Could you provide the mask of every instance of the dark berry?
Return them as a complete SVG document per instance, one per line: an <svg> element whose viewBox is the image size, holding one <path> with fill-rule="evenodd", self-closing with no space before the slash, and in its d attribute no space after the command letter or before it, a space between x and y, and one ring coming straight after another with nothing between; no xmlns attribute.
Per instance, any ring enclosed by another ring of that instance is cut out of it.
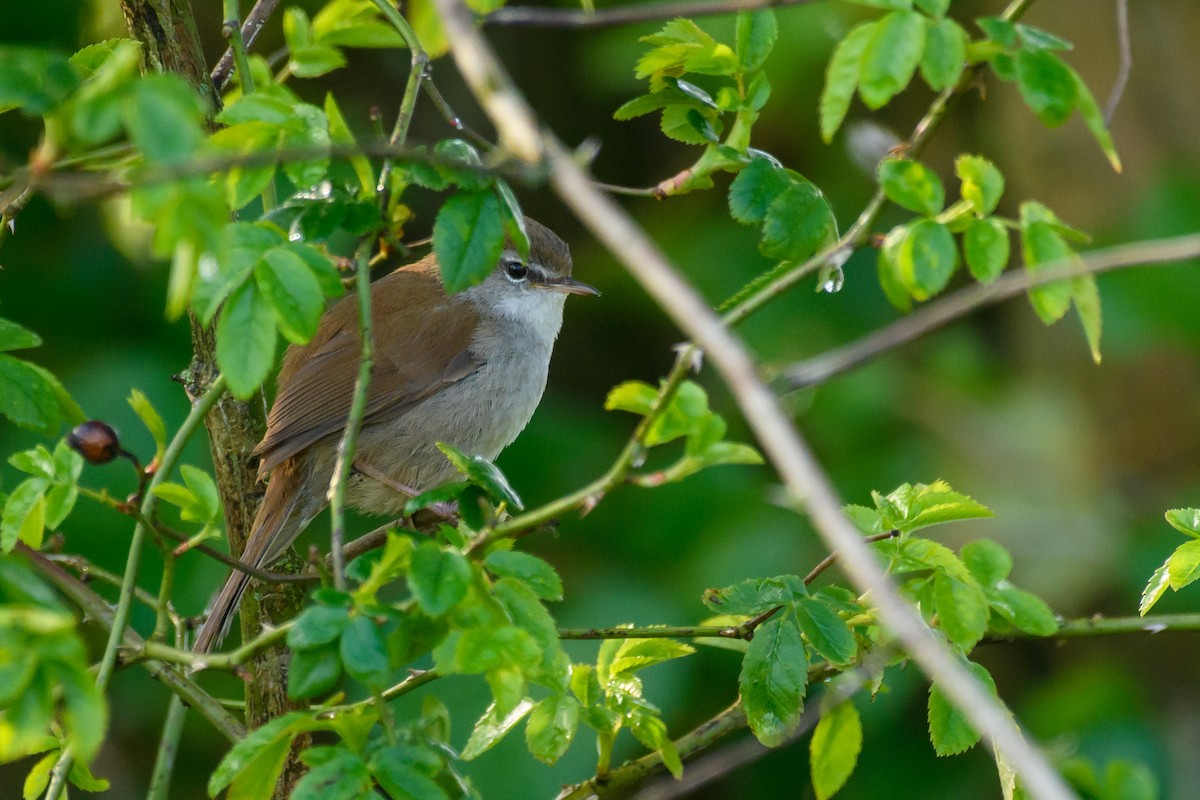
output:
<svg viewBox="0 0 1200 800"><path fill-rule="evenodd" d="M67 441L70 446L82 455L87 462L93 464L102 464L110 462L120 454L120 444L116 431L103 421L91 420L76 426L69 435Z"/></svg>

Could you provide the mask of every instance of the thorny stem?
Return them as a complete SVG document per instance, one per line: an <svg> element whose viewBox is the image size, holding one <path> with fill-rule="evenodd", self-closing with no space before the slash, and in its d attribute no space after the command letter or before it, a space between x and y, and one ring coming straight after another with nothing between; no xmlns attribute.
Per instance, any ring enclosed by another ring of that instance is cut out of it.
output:
<svg viewBox="0 0 1200 800"><path fill-rule="evenodd" d="M224 0L224 17L223 32L229 38L244 96L255 93L255 86L251 72L239 20L239 0ZM278 201L273 178L262 189L263 212L268 214L277 207Z"/></svg>
<svg viewBox="0 0 1200 800"><path fill-rule="evenodd" d="M280 0L258 0L250 11L240 29L239 34L244 44L244 50L252 45L264 25L278 4ZM212 72L210 77L218 95L223 92L231 77L234 64L235 52L231 45L226 51Z"/></svg>
<svg viewBox="0 0 1200 800"><path fill-rule="evenodd" d="M409 23L388 0L373 0L376 7L398 32L410 50L411 57L410 70L395 125L388 141L389 147L402 147L406 141L421 86L426 77L429 66L429 57ZM390 201L392 160L386 158L382 165L377 186L381 212L386 214ZM441 95L435 93L439 100Z"/></svg>

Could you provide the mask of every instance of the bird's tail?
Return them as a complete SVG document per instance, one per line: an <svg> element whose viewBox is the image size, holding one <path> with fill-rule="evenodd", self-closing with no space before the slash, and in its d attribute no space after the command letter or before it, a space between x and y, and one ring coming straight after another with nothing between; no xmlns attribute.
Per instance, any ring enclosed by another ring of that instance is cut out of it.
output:
<svg viewBox="0 0 1200 800"><path fill-rule="evenodd" d="M285 551L303 526L297 518L298 479L292 463L286 462L275 469L269 482L266 494L254 520L253 529L240 560L247 565L257 568L267 565ZM220 645L227 634L252 576L235 569L212 603L206 620L199 630L193 646L193 652L205 653Z"/></svg>

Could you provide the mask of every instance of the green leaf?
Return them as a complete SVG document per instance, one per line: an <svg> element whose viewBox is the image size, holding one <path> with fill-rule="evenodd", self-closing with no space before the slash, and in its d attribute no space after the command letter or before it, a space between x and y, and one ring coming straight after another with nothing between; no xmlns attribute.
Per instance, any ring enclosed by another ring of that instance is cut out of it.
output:
<svg viewBox="0 0 1200 800"><path fill-rule="evenodd" d="M1021 214L1020 225L1023 256L1027 269L1032 273L1045 270L1046 265L1060 268L1067 265L1076 255L1055 223L1047 220L1046 215L1053 219L1053 214L1039 203L1028 201L1021 204ZM1029 289L1028 295L1035 311L1045 324L1049 325L1061 318L1069 309L1072 297L1072 283L1067 279Z"/></svg>
<svg viewBox="0 0 1200 800"><path fill-rule="evenodd" d="M757 70L762 66L778 38L778 24L774 13L770 8L755 12L738 12L735 31L735 50L741 69L746 72Z"/></svg>
<svg viewBox="0 0 1200 800"><path fill-rule="evenodd" d="M990 160L980 156L964 154L955 159L955 170L962 183L961 193L963 198L972 204L974 212L980 216L986 216L994 212L1003 193L1004 187L1004 177Z"/></svg>
<svg viewBox="0 0 1200 800"><path fill-rule="evenodd" d="M274 791L275 782L282 767L292 738L299 733L317 727L314 720L307 714L300 712L289 712L267 722L250 732L243 738L236 742L211 775L207 788L210 797L214 797L237 780L243 793L236 796L248 798L268 796ZM256 786L260 791L246 791Z"/></svg>
<svg viewBox="0 0 1200 800"><path fill-rule="evenodd" d="M562 580L552 566L543 560L530 554L512 550L491 552L483 562L489 570L498 576L516 579L525 584L541 599L555 601L562 599Z"/></svg>
<svg viewBox="0 0 1200 800"><path fill-rule="evenodd" d="M38 347L42 344L42 339L35 333L9 320L0 318L0 352L26 349Z"/></svg>
<svg viewBox="0 0 1200 800"><path fill-rule="evenodd" d="M829 143L845 118L861 74L863 55L878 26L877 21L862 22L853 28L835 48L827 68L825 82L819 102L819 118L822 140Z"/></svg>
<svg viewBox="0 0 1200 800"><path fill-rule="evenodd" d="M884 295L893 306L903 313L911 311L912 301L908 290L901 278L897 267L893 261L891 254L897 252L898 246L907 235L907 229L903 226L897 226L886 236L877 256L877 278Z"/></svg>
<svg viewBox="0 0 1200 800"><path fill-rule="evenodd" d="M349 622L349 611L345 606L311 605L303 611L289 630L286 639L288 647L294 651L317 649L333 643L339 638Z"/></svg>
<svg viewBox="0 0 1200 800"><path fill-rule="evenodd" d="M1200 509L1194 508L1169 509L1164 516L1169 525L1181 533L1194 538L1200 538Z"/></svg>
<svg viewBox="0 0 1200 800"><path fill-rule="evenodd" d="M1077 107L1086 126L1098 143L1115 172L1120 173L1122 169L1122 164L1103 114L1093 95L1078 73L1068 67L1071 74L1076 84Z"/></svg>
<svg viewBox="0 0 1200 800"><path fill-rule="evenodd" d="M94 758L104 740L107 721L107 707L104 695L97 687L91 674L80 664L76 670L55 670L59 677L58 686L63 695L65 728L67 732L67 742L72 751L81 762L86 764ZM73 642L78 644L78 639L72 637Z"/></svg>
<svg viewBox="0 0 1200 800"><path fill-rule="evenodd" d="M327 93L324 104L324 112L328 122L329 135L331 142L354 153L349 158L349 162L358 180L358 197L366 199L374 196L376 176L370 161L366 156L356 152L357 143L332 93Z"/></svg>
<svg viewBox="0 0 1200 800"><path fill-rule="evenodd" d="M540 761L547 764L555 764L568 749L577 731L580 720L580 704L573 695L566 693L544 698L531 710L526 728L526 743L531 754Z"/></svg>
<svg viewBox="0 0 1200 800"><path fill-rule="evenodd" d="M992 540L982 539L966 543L961 549L961 559L974 578L985 588L993 587L1008 577L1012 567L1012 557L1005 548Z"/></svg>
<svg viewBox="0 0 1200 800"><path fill-rule="evenodd" d="M347 61L345 56L338 48L325 45L311 45L290 50L289 55L288 68L295 76L303 78L311 78L320 76L336 70L346 65Z"/></svg>
<svg viewBox="0 0 1200 800"><path fill-rule="evenodd" d="M1015 49L1018 43L1015 24L1000 17L983 17L976 20L977 24L989 39L1000 44L1007 50Z"/></svg>
<svg viewBox="0 0 1200 800"><path fill-rule="evenodd" d="M34 549L40 549L45 526L46 509L45 492L47 485L46 480L38 478L28 478L21 483L8 495L0 521L0 552L10 553L19 540Z"/></svg>
<svg viewBox="0 0 1200 800"><path fill-rule="evenodd" d="M1006 581L1002 581L992 593L991 602L994 609L1017 628L1036 636L1050 636L1059 630L1059 624L1053 612L1046 603L1034 594L1017 588Z"/></svg>
<svg viewBox="0 0 1200 800"><path fill-rule="evenodd" d="M759 742L768 747L778 746L795 730L799 722L807 683L807 659L799 628L790 614L780 614L766 622L758 628L746 651L739 677L739 692L749 725Z"/></svg>
<svg viewBox="0 0 1200 800"><path fill-rule="evenodd" d="M995 218L975 219L969 225L963 235L963 251L968 268L975 279L981 283L988 284L995 280L1007 265L1010 255L1009 237L1007 228Z"/></svg>
<svg viewBox="0 0 1200 800"><path fill-rule="evenodd" d="M802 179L777 196L769 205L763 228L763 237L759 250L766 256L792 262L803 261L823 247L835 241L837 237L836 223L829 205L821 191L813 184Z"/></svg>
<svg viewBox="0 0 1200 800"><path fill-rule="evenodd" d="M52 750L35 763L26 777L23 786L22 796L23 800L37 800L48 786L51 772L61 756L61 751L57 748Z"/></svg>
<svg viewBox="0 0 1200 800"><path fill-rule="evenodd" d="M950 18L927 19L925 44L920 63L921 75L929 86L936 91L941 91L956 85L965 66L967 35L960 25Z"/></svg>
<svg viewBox="0 0 1200 800"><path fill-rule="evenodd" d="M260 293L269 303L281 333L291 342L297 344L306 344L315 333L321 316L324 311L324 296L319 282L305 261L293 251L282 247L276 247L266 252L254 269L254 276Z"/></svg>
<svg viewBox="0 0 1200 800"><path fill-rule="evenodd" d="M247 399L265 380L274 362L276 338L274 317L271 305L256 288L255 284L245 283L233 291L226 302L217 325L217 362L227 379L231 392L238 398Z"/></svg>
<svg viewBox="0 0 1200 800"><path fill-rule="evenodd" d="M416 547L412 555L408 581L411 591L422 608L432 616L439 616L446 613L466 596L472 573L470 564L461 553L444 549L437 542L427 541Z"/></svg>
<svg viewBox="0 0 1200 800"><path fill-rule="evenodd" d="M866 43L862 56L859 92L865 104L872 109L879 109L908 85L920 61L925 42L925 18L917 12L897 9L877 21L877 26Z"/></svg>
<svg viewBox="0 0 1200 800"><path fill-rule="evenodd" d="M436 446L449 459L456 469L473 483L486 491L495 502L503 502L518 511L523 510L523 503L503 473L491 462L479 456L468 456L447 443L438 442Z"/></svg>
<svg viewBox="0 0 1200 800"><path fill-rule="evenodd" d="M951 0L915 0L916 7L933 17L941 17L945 15L949 9Z"/></svg>
<svg viewBox="0 0 1200 800"><path fill-rule="evenodd" d="M757 224L763 221L771 204L787 189L794 183L786 170L766 158L754 158L738 174L731 184L729 191L729 206L731 215L736 221L746 224Z"/></svg>
<svg viewBox="0 0 1200 800"><path fill-rule="evenodd" d="M1066 121L1078 103L1078 85L1076 75L1053 53L1047 50L1021 49L1016 56L1017 81L1022 97L1043 123L1049 127L1055 127Z"/></svg>
<svg viewBox="0 0 1200 800"><path fill-rule="evenodd" d="M646 668L695 653L695 648L687 644L666 638L639 639L609 640L614 643L602 648L604 652L598 657L597 665L602 674L602 680L613 681L632 674Z"/></svg>
<svg viewBox="0 0 1200 800"><path fill-rule="evenodd" d="M1139 608L1139 615L1145 616L1163 595L1170 584L1169 570L1170 556L1167 561L1155 570L1142 593Z"/></svg>
<svg viewBox="0 0 1200 800"><path fill-rule="evenodd" d="M298 781L288 800L359 800L370 795L372 784L367 766L360 756L343 748L323 748L312 748L304 752L301 757L324 751L329 752L327 759L318 764L308 764L312 768Z"/></svg>
<svg viewBox="0 0 1200 800"><path fill-rule="evenodd" d="M161 461L166 449L167 436L165 423L146 395L135 387L131 392L127 402L152 436L156 449L155 459Z"/></svg>
<svg viewBox="0 0 1200 800"><path fill-rule="evenodd" d="M449 796L435 780L412 763L397 760L390 755L402 747L402 745L377 751L371 759L370 766L372 773L381 786L393 800L448 800Z"/></svg>
<svg viewBox="0 0 1200 800"><path fill-rule="evenodd" d="M899 205L912 211L929 216L937 215L944 206L945 192L941 181L937 174L919 162L905 159L886 159L879 165L879 179L882 188L888 198Z"/></svg>
<svg viewBox="0 0 1200 800"><path fill-rule="evenodd" d="M945 696L938 685L934 684L930 691L928 706L928 721L931 741L938 756L953 755L964 752L974 746L979 740L980 736ZM966 662L969 669L991 694L996 695L995 682L985 668L973 662Z"/></svg>
<svg viewBox="0 0 1200 800"><path fill-rule="evenodd" d="M334 687L342 674L342 661L337 648L332 645L318 648L298 651L293 653L288 672L288 685L287 692L290 699L301 700L311 698L326 692Z"/></svg>
<svg viewBox="0 0 1200 800"><path fill-rule="evenodd" d="M459 757L465 761L473 760L491 748L510 732L522 718L531 711L534 705L532 700L525 698L505 714L500 714L495 703L491 704L475 725L465 746Z"/></svg>
<svg viewBox="0 0 1200 800"><path fill-rule="evenodd" d="M823 714L816 726L810 744L810 759L812 782L817 800L827 800L839 791L854 771L862 745L863 730L860 717L852 700L847 700Z"/></svg>
<svg viewBox="0 0 1200 800"><path fill-rule="evenodd" d="M433 243L447 291L453 294L482 282L498 263L504 243L504 229L499 198L490 190L480 191L460 191L447 200L438 214L434 226Z"/></svg>
<svg viewBox="0 0 1200 800"><path fill-rule="evenodd" d="M852 632L844 620L831 608L818 600L802 598L795 603L794 610L799 625L804 635L816 652L833 664L839 665L851 664L857 653L857 646Z"/></svg>
<svg viewBox="0 0 1200 800"><path fill-rule="evenodd" d="M958 252L953 236L946 226L932 219L921 219L907 226L907 235L901 240L898 248L887 256L896 266L899 277L914 298L918 300L926 300L945 288L958 266Z"/></svg>
<svg viewBox="0 0 1200 800"><path fill-rule="evenodd" d="M808 592L799 576L781 576L772 578L757 578L744 580L719 590L707 589L702 596L703 603L712 610L724 614L753 616L781 605L787 605L800 598L806 597Z"/></svg>
<svg viewBox="0 0 1200 800"><path fill-rule="evenodd" d="M1178 547L1171 555L1166 563L1170 588L1177 591L1190 584L1200 577L1200 541L1195 540L1186 542Z"/></svg>
<svg viewBox="0 0 1200 800"><path fill-rule="evenodd" d="M0 354L0 412L16 425L53 436L61 422L61 403L56 383L48 373L23 360Z"/></svg>
<svg viewBox="0 0 1200 800"><path fill-rule="evenodd" d="M939 625L951 641L967 652L986 634L988 618L988 604L985 595L977 584L960 580L942 572L934 576L934 602Z"/></svg>
<svg viewBox="0 0 1200 800"><path fill-rule="evenodd" d="M96 778L86 764L76 761L73 762L69 771L69 779L72 785L86 792L106 792L110 787L110 782L106 779Z"/></svg>
<svg viewBox="0 0 1200 800"><path fill-rule="evenodd" d="M619 410L626 411L644 416L651 412L658 397L658 391L650 385L640 381L628 381L613 388L608 394L604 406L606 410Z"/></svg>
<svg viewBox="0 0 1200 800"><path fill-rule="evenodd" d="M168 74L151 74L137 80L125 104L123 116L132 142L145 156L148 161L167 164L177 164L191 159L203 140L204 109L198 96L182 78Z"/></svg>
<svg viewBox="0 0 1200 800"><path fill-rule="evenodd" d="M350 619L342 633L340 643L340 652L345 672L356 680L375 690L381 690L387 686L392 676L386 641L380 626L367 616L359 615Z"/></svg>
<svg viewBox="0 0 1200 800"><path fill-rule="evenodd" d="M0 48L0 111L18 107L31 116L43 115L59 106L79 83L79 79L64 55L49 50L26 47L5 46Z"/></svg>
<svg viewBox="0 0 1200 800"><path fill-rule="evenodd" d="M1100 343L1102 328L1102 319L1101 302L1094 275L1080 275L1071 279L1071 300L1081 321L1093 360L1098 365L1101 361Z"/></svg>
<svg viewBox="0 0 1200 800"><path fill-rule="evenodd" d="M717 143L719 139L719 129L720 122L715 112L710 112L706 115L697 109L674 105L663 109L660 128L667 137L686 144L701 145Z"/></svg>

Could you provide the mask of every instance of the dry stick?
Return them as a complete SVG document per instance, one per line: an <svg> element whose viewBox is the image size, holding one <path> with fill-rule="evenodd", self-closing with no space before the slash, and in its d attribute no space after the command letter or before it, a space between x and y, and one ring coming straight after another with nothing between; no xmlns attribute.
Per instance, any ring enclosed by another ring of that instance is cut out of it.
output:
<svg viewBox="0 0 1200 800"><path fill-rule="evenodd" d="M1129 23L1128 0L1116 0L1116 15L1119 56L1120 60L1117 74L1105 106L1103 117L1106 126L1109 126L1128 83L1132 67L1132 56Z"/></svg>
<svg viewBox="0 0 1200 800"><path fill-rule="evenodd" d="M1172 238L1118 246L1094 251L1040 266L1038 272L1023 270L1008 272L990 285L974 284L928 305L919 310L857 340L786 368L782 371L788 388L797 389L817 384L869 361L886 352L913 341L981 307L1010 298L1030 288L1086 274L1093 274L1131 266L1162 265L1200 257L1200 233Z"/></svg>
<svg viewBox="0 0 1200 800"><path fill-rule="evenodd" d="M499 9L484 18L484 24L506 26L531 26L549 28L595 28L696 16L725 14L816 2L814 0L708 0L684 0L680 2L657 3L610 8L588 11L564 8L511 6Z"/></svg>
<svg viewBox="0 0 1200 800"><path fill-rule="evenodd" d="M474 25L470 12L460 0L435 0L459 69L505 142L519 158L547 160L554 188L581 221L618 258L664 310L709 357L736 398L745 418L797 503L805 506L816 529L830 548L839 551L845 572L860 591L873 593L882 622L919 665L1011 765L1031 795L1042 800L1060 800L1076 797L1042 754L1027 742L1004 706L973 677L899 593L853 524L845 516L834 488L769 389L764 385L747 350L622 208L595 188L590 177L555 138L544 130Z"/></svg>

